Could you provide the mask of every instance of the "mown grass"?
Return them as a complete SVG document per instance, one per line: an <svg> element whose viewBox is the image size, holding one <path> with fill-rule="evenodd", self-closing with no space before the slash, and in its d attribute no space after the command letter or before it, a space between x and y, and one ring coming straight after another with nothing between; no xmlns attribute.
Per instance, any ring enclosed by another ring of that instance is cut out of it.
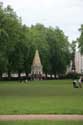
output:
<svg viewBox="0 0 83 125"><path fill-rule="evenodd" d="M0 121L0 125L83 125L83 121L57 121L51 120L53 121L49 120L50 121L44 120L33 120L31 121Z"/></svg>
<svg viewBox="0 0 83 125"><path fill-rule="evenodd" d="M72 85L72 81L70 80L54 80L52 81L36 81L24 83L14 82L0 82L0 114L42 114L40 113L45 114L83 114L83 88L73 88Z"/></svg>

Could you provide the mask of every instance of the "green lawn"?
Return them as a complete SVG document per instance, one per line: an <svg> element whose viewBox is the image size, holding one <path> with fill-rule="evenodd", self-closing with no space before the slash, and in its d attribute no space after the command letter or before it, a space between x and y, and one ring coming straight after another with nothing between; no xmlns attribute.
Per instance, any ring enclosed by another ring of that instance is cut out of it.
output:
<svg viewBox="0 0 83 125"><path fill-rule="evenodd" d="M53 81L36 81L24 83L14 82L0 82L0 114L40 114L40 113L44 114L48 113L49 114L83 114L83 88L73 88L72 85L72 81L70 80L55 80Z"/></svg>
<svg viewBox="0 0 83 125"><path fill-rule="evenodd" d="M0 121L0 125L83 125L83 121L57 121L51 120L53 121L41 120L37 120L39 121L35 120L35 121L33 120L31 121Z"/></svg>

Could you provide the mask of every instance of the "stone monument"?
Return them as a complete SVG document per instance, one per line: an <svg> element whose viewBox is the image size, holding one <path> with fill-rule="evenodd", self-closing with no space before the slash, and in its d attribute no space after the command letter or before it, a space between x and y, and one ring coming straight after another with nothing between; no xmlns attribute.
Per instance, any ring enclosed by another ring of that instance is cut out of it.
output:
<svg viewBox="0 0 83 125"><path fill-rule="evenodd" d="M38 50L36 50L35 54L32 65L31 70L32 79L40 79L38 80L42 79L42 77L43 71L41 62Z"/></svg>

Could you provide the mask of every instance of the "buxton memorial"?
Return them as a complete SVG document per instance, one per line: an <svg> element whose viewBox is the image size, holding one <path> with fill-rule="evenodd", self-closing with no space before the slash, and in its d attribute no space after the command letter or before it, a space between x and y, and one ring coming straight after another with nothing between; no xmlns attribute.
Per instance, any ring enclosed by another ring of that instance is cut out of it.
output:
<svg viewBox="0 0 83 125"><path fill-rule="evenodd" d="M33 59L33 62L31 67L31 71L32 79L35 79L37 80L40 79L38 80L42 79L43 72L43 68L41 62L39 54L39 52L40 51L36 50L35 55Z"/></svg>

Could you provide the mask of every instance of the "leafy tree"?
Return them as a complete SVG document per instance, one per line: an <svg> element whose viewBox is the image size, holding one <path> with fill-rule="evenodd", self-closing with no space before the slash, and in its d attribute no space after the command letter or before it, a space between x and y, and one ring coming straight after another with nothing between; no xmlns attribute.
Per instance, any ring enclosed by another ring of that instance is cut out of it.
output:
<svg viewBox="0 0 83 125"><path fill-rule="evenodd" d="M79 49L81 53L82 55L83 53L83 25L82 23L80 30L79 28L80 34L80 35L78 39L77 38L78 44Z"/></svg>
<svg viewBox="0 0 83 125"><path fill-rule="evenodd" d="M31 67L35 51L37 48L39 51L40 55L44 73L56 74L60 74L65 73L67 65L70 63L70 53L69 48L70 46L67 37L65 36L63 31L58 28L54 28L50 27L48 28L41 24L32 25L31 27L27 27L27 26L22 24L21 21L21 20L16 14L9 4L5 9L2 4L1 2L0 7L0 74L1 76L3 72L8 72L9 79L10 77L12 72L17 72L20 78L20 74L23 72L25 72L27 76L31 71ZM80 37L79 41L81 41L82 38ZM80 43L79 46L80 46L82 42L78 42ZM81 49L82 51L82 46Z"/></svg>
<svg viewBox="0 0 83 125"><path fill-rule="evenodd" d="M75 59L76 47L76 41L73 41L71 45L72 52L71 56L72 64L72 70L74 73L76 69L75 64Z"/></svg>
<svg viewBox="0 0 83 125"><path fill-rule="evenodd" d="M2 19L1 20L1 27L7 32L8 36L7 45L6 53L7 63L8 61L7 68L8 73L9 79L12 71L12 62L13 56L12 56L14 49L14 47L19 38L19 34L21 26L21 23L19 19L18 21L18 18L13 10L10 6L6 6L8 7L4 9L4 15Z"/></svg>
<svg viewBox="0 0 83 125"><path fill-rule="evenodd" d="M0 77L2 77L2 73L5 72L6 72L7 68L7 62L6 53L6 49L7 45L8 35L4 29L0 29Z"/></svg>
<svg viewBox="0 0 83 125"><path fill-rule="evenodd" d="M48 33L48 43L50 46L50 58L51 68L51 72L56 75L57 74L61 74L65 72L66 70L66 68L70 61L69 62L70 58L69 45L69 43L66 36L64 35L63 31L62 31L58 28L54 29L50 27Z"/></svg>
<svg viewBox="0 0 83 125"><path fill-rule="evenodd" d="M19 77L21 76L19 75L23 72L26 72L27 74L28 64L28 57L29 51L28 53L29 50L28 45L29 47L28 43L27 38L26 38L24 30L22 30L24 31L20 30L19 38L17 42L14 47L13 56L13 60L12 58L13 63L12 68L13 66L13 71L16 72L18 72Z"/></svg>
<svg viewBox="0 0 83 125"><path fill-rule="evenodd" d="M30 32L31 32L31 36L32 40L31 38L32 44L34 46L35 50L38 49L40 54L41 60L43 66L43 70L45 74L46 73L48 72L49 58L49 46L47 41L46 30L47 30L44 26L40 24L36 24L36 25L31 27Z"/></svg>

